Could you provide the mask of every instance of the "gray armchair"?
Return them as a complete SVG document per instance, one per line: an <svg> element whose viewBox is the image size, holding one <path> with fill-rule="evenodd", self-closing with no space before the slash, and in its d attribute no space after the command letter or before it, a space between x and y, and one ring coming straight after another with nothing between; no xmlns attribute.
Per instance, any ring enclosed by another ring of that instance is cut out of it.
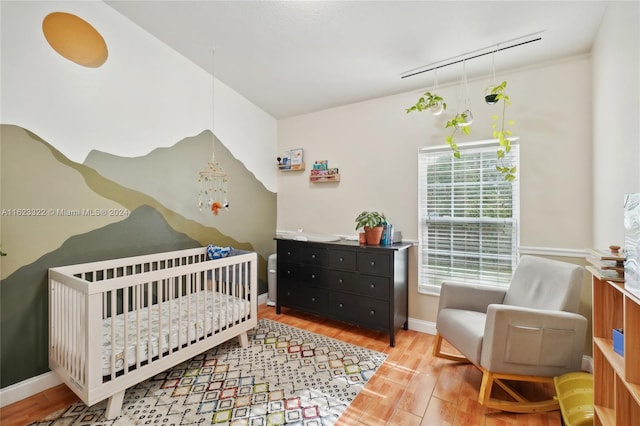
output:
<svg viewBox="0 0 640 426"><path fill-rule="evenodd" d="M587 320L577 312L579 305L584 270L581 266L532 256L523 256L515 271L508 289L455 283L443 283L439 303L433 354L439 357L462 362L471 362L482 371L483 377L479 394L479 402L487 407L514 412L535 412L559 409L558 400L529 401L509 386L504 380L553 383L553 377L566 373L580 370L586 334ZM494 382L512 397L513 401L499 400L490 396ZM461 355L442 352L442 339L448 341Z"/></svg>

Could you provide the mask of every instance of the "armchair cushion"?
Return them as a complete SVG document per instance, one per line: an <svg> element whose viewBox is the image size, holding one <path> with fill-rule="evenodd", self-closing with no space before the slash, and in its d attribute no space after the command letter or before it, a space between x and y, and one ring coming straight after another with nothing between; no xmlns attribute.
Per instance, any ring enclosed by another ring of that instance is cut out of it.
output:
<svg viewBox="0 0 640 426"><path fill-rule="evenodd" d="M578 265L532 256L522 256L514 273L508 290L502 303L506 305L510 305L541 309L558 310L573 312L578 312L583 278L584 268Z"/></svg>
<svg viewBox="0 0 640 426"><path fill-rule="evenodd" d="M437 328L439 333L465 357L474 364L479 365L483 342L483 336L485 328L486 313L469 310L446 308L439 311L437 322Z"/></svg>

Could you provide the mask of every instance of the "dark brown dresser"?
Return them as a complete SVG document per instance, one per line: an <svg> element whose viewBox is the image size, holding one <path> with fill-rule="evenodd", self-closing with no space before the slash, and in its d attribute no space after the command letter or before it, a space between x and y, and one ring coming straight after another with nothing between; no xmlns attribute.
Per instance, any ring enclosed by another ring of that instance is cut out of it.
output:
<svg viewBox="0 0 640 426"><path fill-rule="evenodd" d="M324 243L277 239L277 290L276 311L279 315L283 306L360 326L389 333L391 346L395 346L395 333L399 328L408 329L408 250L410 244L397 243L389 246L370 246L348 241L340 241Z"/></svg>

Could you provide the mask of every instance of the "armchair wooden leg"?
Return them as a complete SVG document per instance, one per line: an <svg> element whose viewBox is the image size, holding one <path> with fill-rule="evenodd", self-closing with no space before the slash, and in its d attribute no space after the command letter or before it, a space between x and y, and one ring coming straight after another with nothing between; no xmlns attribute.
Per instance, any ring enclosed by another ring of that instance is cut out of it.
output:
<svg viewBox="0 0 640 426"><path fill-rule="evenodd" d="M441 348L443 339L439 332L437 332L434 342L433 347L433 355L440 358L446 359L463 363L469 363L470 361L465 357L460 355L444 352L442 352Z"/></svg>
<svg viewBox="0 0 640 426"><path fill-rule="evenodd" d="M522 413L531 413L551 411L559 409L559 405L558 400L554 398L542 401L530 401L508 385L504 380L524 381L528 382L549 383L553 384L553 378L534 376L527 376L492 373L481 368L483 375L479 396L479 402L486 407L509 412ZM491 398L491 393L494 382L508 394L515 401L507 401Z"/></svg>

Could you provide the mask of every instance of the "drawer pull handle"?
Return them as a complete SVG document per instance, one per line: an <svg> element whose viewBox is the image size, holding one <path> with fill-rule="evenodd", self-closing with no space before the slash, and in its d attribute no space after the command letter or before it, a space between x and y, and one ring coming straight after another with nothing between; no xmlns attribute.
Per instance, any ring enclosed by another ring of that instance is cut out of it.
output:
<svg viewBox="0 0 640 426"><path fill-rule="evenodd" d="M291 252L289 251L287 251L287 255L290 256L291 254Z"/></svg>
<svg viewBox="0 0 640 426"><path fill-rule="evenodd" d="M291 271L289 270L287 270L287 275L291 275Z"/></svg>
<svg viewBox="0 0 640 426"><path fill-rule="evenodd" d="M316 275L315 274L311 274L311 278L314 279L316 278Z"/></svg>
<svg viewBox="0 0 640 426"><path fill-rule="evenodd" d="M370 267L374 267L375 265L375 261L371 261L370 265L372 266Z"/></svg>
<svg viewBox="0 0 640 426"><path fill-rule="evenodd" d="M375 310L371 310L370 313L370 315L374 316L375 314Z"/></svg>
<svg viewBox="0 0 640 426"><path fill-rule="evenodd" d="M315 296L314 298L313 296L311 299L312 302L315 302L316 300Z"/></svg>
<svg viewBox="0 0 640 426"><path fill-rule="evenodd" d="M338 280L339 284L342 284L343 283L343 279L341 278Z"/></svg>
<svg viewBox="0 0 640 426"><path fill-rule="evenodd" d="M312 259L315 259L316 257L315 253L314 255L313 253L311 256Z"/></svg>
<svg viewBox="0 0 640 426"><path fill-rule="evenodd" d="M344 304L343 303L339 303L339 307L342 308L344 307Z"/></svg>
<svg viewBox="0 0 640 426"><path fill-rule="evenodd" d="M343 262L344 260L343 256L342 258L341 256L339 259L340 262Z"/></svg>
<svg viewBox="0 0 640 426"><path fill-rule="evenodd" d="M371 289L375 289L375 284L373 283L371 283L370 286Z"/></svg>
<svg viewBox="0 0 640 426"><path fill-rule="evenodd" d="M287 296L291 296L291 294L288 290L287 295Z"/></svg>

